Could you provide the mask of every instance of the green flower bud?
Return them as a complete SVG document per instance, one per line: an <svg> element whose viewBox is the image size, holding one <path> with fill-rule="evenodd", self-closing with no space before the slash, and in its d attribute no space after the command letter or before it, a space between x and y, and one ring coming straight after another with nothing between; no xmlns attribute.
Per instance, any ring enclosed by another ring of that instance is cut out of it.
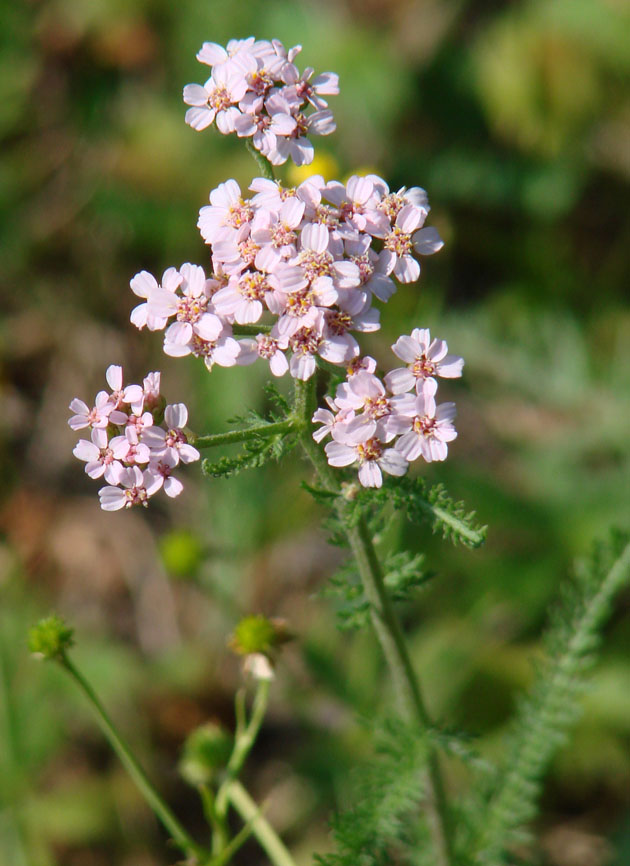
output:
<svg viewBox="0 0 630 866"><path fill-rule="evenodd" d="M60 659L66 650L74 644L72 628L68 627L60 617L53 615L39 621L37 625L30 629L28 639L29 650L39 659Z"/></svg>
<svg viewBox="0 0 630 866"><path fill-rule="evenodd" d="M196 575L204 559L204 552L203 547L198 537L188 530L173 530L163 536L160 542L160 552L165 567L170 576L177 578L190 578Z"/></svg>
<svg viewBox="0 0 630 866"><path fill-rule="evenodd" d="M217 770L226 767L233 748L233 736L218 723L208 722L191 733L184 744L182 757L179 763L179 771L184 780L193 786L197 786L209 783Z"/></svg>
<svg viewBox="0 0 630 866"><path fill-rule="evenodd" d="M230 647L237 653L245 656L258 653L270 656L279 646L291 639L291 637L283 620L271 620L261 615L251 615L243 619L237 626L229 642Z"/></svg>

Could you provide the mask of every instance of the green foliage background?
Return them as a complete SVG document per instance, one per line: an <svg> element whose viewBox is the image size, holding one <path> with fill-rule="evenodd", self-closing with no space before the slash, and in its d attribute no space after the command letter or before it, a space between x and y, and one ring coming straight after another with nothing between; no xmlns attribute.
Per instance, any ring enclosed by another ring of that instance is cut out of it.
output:
<svg viewBox="0 0 630 866"><path fill-rule="evenodd" d="M321 511L298 486L307 471L297 456L226 481L190 472L181 502L153 506L147 514L102 515L94 488L70 453L75 440L65 424L69 399L96 393L108 363L123 362L129 381L163 368L165 395L188 402L198 432L219 432L231 416L265 406L263 369L214 371L162 356L159 337L135 331L127 322L134 300L127 283L136 271L208 260L194 223L210 188L233 176L246 188L256 167L236 141L186 128L180 89L204 76L194 56L202 41L255 35L304 45L301 64L340 72L342 93L333 103L339 131L316 142L321 172L343 178L357 169L376 170L394 186L422 184L447 247L425 263L419 284L401 289L382 314L383 327L368 347L386 365L391 341L414 326L428 326L467 359L464 380L443 386L458 405L460 434L448 463L422 470L491 526L486 546L474 552L453 548L395 515L383 534L384 547L402 541L437 575L402 612L434 715L478 733L481 752L496 755L516 691L528 683L547 609L572 561L611 525L630 526L630 323L626 281L630 235L627 197L630 172L629 15L620 0L527 0L504 4L465 0L181 2L122 0L3 0L0 40L0 199L2 211L0 360L2 496L0 566L0 861L21 866L145 866L173 862L159 830L100 738L85 708L56 671L36 667L24 649L27 625L53 608L77 627L77 657L182 817L200 825L202 815L175 771L179 746L192 727L214 718L231 725L231 698L240 675L224 644L239 616L256 612L285 617L298 638L285 652L272 708L249 772L251 786L303 864L329 846L327 817L349 795L349 767L368 755L368 737L356 729L356 714L386 713L392 694L382 685L380 660L370 635L336 631L333 600L319 595L337 560L319 528ZM562 866L626 864L630 855L630 645L627 596L618 603L575 737L558 758L545 792L541 852L524 852L527 861ZM454 791L468 781L454 762L448 773ZM253 846L241 862L262 862Z"/></svg>

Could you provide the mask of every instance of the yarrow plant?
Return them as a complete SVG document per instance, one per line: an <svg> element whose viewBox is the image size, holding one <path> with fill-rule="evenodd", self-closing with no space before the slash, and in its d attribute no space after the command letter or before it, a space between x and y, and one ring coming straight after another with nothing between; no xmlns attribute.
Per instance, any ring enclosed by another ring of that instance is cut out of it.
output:
<svg viewBox="0 0 630 866"><path fill-rule="evenodd" d="M317 859L322 866L410 862L435 866L498 866L512 862L511 847L534 812L541 778L572 717L577 687L612 599L630 575L630 541L620 535L596 553L550 630L548 659L514 720L507 758L496 767L477 756L465 737L437 727L427 708L394 604L408 599L427 579L422 556L396 550L383 558L373 539L392 509L414 521L426 521L449 540L475 548L484 542L485 529L438 485L406 477L412 462L443 462L455 437L455 403L437 399L438 382L462 376L464 361L424 326L396 338L387 370L363 350L362 335L379 330L381 305L421 276L421 260L444 246L436 227L425 225L430 213L427 192L416 186L394 190L377 174L352 174L344 183L314 174L295 187L277 180L272 169L291 158L298 166L311 163L314 149L307 135L330 133L336 128L326 98L339 92L338 75L298 69L294 62L301 48L250 38L219 45L206 41L196 58L212 70L206 82L185 86L186 123L199 132L214 124L220 132L245 139L261 171L244 192L234 178L217 185L196 223L209 252L203 265L187 263L167 269L159 279L143 269L130 280L131 291L140 299L130 318L138 330L162 331L166 356L200 358L208 369L266 363L274 379L293 379L293 397L287 400L272 385L267 392L275 408L267 418L252 412L226 433L199 435L188 428L188 410L183 403L167 404L160 392L160 372L149 373L142 384L124 385L122 367L112 364L106 371L107 390L99 391L92 405L72 399L71 430L87 432L73 450L89 477L104 482L98 496L105 512L143 505L160 490L173 499L183 491L174 470L200 459L200 450L242 443L240 454L201 464L207 476L224 476L280 458L299 443L317 479L305 488L331 512L327 523L336 542L347 547L350 556L329 587L346 604L341 613L345 628L372 625L384 655L396 696L396 712L373 732L378 752L357 792L357 806L333 821L337 852ZM73 632L57 616L43 620L30 637L34 654L60 662L91 702L106 736L190 866L224 866L252 833L275 866L296 866L289 852L238 779L261 726L282 645L292 637L285 623L252 615L238 625L230 645L243 657L243 676L256 692L248 714L245 684L236 697L234 734L211 722L198 728L187 741L179 770L198 789L213 836L209 848L193 839L157 792L91 688L69 658ZM444 751L469 764L473 779L470 792L456 800L447 796L439 757ZM231 808L240 815L244 826L232 836Z"/></svg>

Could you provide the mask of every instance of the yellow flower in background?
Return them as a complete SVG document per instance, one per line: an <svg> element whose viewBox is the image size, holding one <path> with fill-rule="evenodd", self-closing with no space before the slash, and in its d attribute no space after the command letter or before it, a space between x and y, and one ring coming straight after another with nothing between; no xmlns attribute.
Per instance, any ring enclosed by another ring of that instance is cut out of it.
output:
<svg viewBox="0 0 630 866"><path fill-rule="evenodd" d="M288 166L287 176L288 182L292 185L296 186L312 176L318 174L322 175L326 181L336 176L339 166L337 161L332 154L323 153L314 156L313 162L307 165L297 166L292 163Z"/></svg>
<svg viewBox="0 0 630 866"><path fill-rule="evenodd" d="M350 173L345 176L342 181L346 185L351 176L365 177L369 175L378 175L380 174L378 170L375 166L365 165L359 167Z"/></svg>

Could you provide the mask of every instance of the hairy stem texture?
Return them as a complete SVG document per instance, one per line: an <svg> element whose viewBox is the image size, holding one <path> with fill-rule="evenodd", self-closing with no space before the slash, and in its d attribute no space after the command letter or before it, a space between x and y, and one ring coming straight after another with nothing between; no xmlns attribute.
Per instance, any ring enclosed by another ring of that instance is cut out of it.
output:
<svg viewBox="0 0 630 866"><path fill-rule="evenodd" d="M301 439L303 447L325 489L336 494L335 506L345 530L350 548L355 559L366 597L369 603L372 622L395 685L400 714L407 719L416 719L424 731L432 726L423 700L418 680L411 662L401 627L385 586L383 570L365 520L361 518L355 526L349 527L345 513L346 509L339 480L319 447L312 438L310 421L314 408L314 383L296 382L296 415L298 405L303 413L304 429ZM431 749L426 784L426 812L433 840L436 866L451 866L454 861L444 788L436 752Z"/></svg>
<svg viewBox="0 0 630 866"><path fill-rule="evenodd" d="M190 437L191 444L198 448L208 448L222 445L239 443L262 437L269 437L290 431L295 426L292 419L286 419L286 420L257 425L243 430L226 431L225 433L213 434L205 436Z"/></svg>

